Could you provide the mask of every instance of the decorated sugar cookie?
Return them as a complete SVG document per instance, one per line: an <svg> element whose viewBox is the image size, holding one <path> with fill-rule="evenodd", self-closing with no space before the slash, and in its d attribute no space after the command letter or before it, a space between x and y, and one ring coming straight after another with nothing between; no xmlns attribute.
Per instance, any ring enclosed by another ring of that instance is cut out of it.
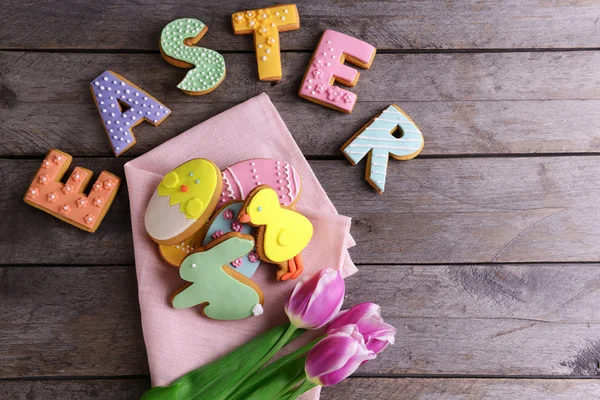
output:
<svg viewBox="0 0 600 400"><path fill-rule="evenodd" d="M200 20L189 18L175 20L166 25L161 34L160 43L160 50L163 57L168 63L181 68L193 68L178 85L177 87L189 95L204 95L216 89L224 80L226 73L226 68L223 56L215 50L193 46L206 34L208 27Z"/></svg>
<svg viewBox="0 0 600 400"><path fill-rule="evenodd" d="M297 9L296 4L287 4L285 5L279 5L256 10L249 10L232 14L232 20L233 32L237 35L253 34L259 78L262 81L277 81L281 80L282 74L281 65L279 32L284 32L300 29L300 20Z"/></svg>
<svg viewBox="0 0 600 400"><path fill-rule="evenodd" d="M191 283L178 290L172 297L173 307L180 309L192 307L199 305L203 306L203 314L211 319L222 320L236 320L263 314L264 297L260 288L251 280L227 265L237 258L241 258L253 249L255 240L250 236L237 233L229 233L218 238L205 247L197 250L184 259L179 270L181 278Z"/></svg>
<svg viewBox="0 0 600 400"><path fill-rule="evenodd" d="M355 69L343 63L346 62L366 69L370 68L376 53L376 48L366 42L332 30L326 30L323 35L311 59L299 91L299 96L315 103L346 113L351 113L358 97L349 91L333 85L335 80L346 86L354 87L358 80L360 73Z"/></svg>
<svg viewBox="0 0 600 400"><path fill-rule="evenodd" d="M343 153L353 165L358 164L368 153L366 175L367 180L381 195L385 188L388 158L390 156L398 160L408 160L417 156L421 151L424 145L424 139L422 133L413 121L397 106L392 104L371 120L345 143L341 149ZM398 128L401 132L401 136L397 138L392 135Z"/></svg>
<svg viewBox="0 0 600 400"><path fill-rule="evenodd" d="M119 156L135 144L136 140L131 129L143 121L148 122L155 126L159 125L170 115L171 110L137 86L121 76L109 70L104 72L90 83L90 88L104 127L115 155Z"/></svg>
<svg viewBox="0 0 600 400"><path fill-rule="evenodd" d="M209 245L211 242L228 233L235 232L250 235L254 233L254 228L247 224L241 223L237 218L243 202L237 201L226 204L216 211L212 218L202 228L187 239L176 245L167 246L159 245L159 250L162 257L172 266L179 267L184 258L192 252L200 247ZM228 265L247 277L251 278L260 263L260 259L258 255L255 251L251 251L246 255L231 261Z"/></svg>
<svg viewBox="0 0 600 400"><path fill-rule="evenodd" d="M226 168L222 171L223 179L223 190L219 201L220 205L233 200L244 200L250 191L261 184L265 184L274 189L277 193L281 204L287 206L292 206L298 201L301 190L301 182L299 174L292 165L284 161L268 159L254 159L243 161Z"/></svg>
<svg viewBox="0 0 600 400"><path fill-rule="evenodd" d="M208 160L197 158L184 163L165 175L151 198L145 213L145 227L151 238L159 244L168 245L176 244L187 238L200 229L209 218L216 206L222 187L222 176L215 164Z"/></svg>
<svg viewBox="0 0 600 400"><path fill-rule="evenodd" d="M261 259L267 262L280 265L276 276L278 280L294 279L302 273L304 268L301 256L301 252L309 243L313 233L312 223L305 217L292 209L279 204L277 193L271 188L266 185L260 185L250 192L238 216L240 222L247 223L258 228L257 239L257 251Z"/></svg>
<svg viewBox="0 0 600 400"><path fill-rule="evenodd" d="M120 178L106 171L102 171L93 185L89 195L85 195L83 191L92 177L92 171L76 166L65 184L60 181L72 162L72 157L68 154L52 148L48 153L26 193L23 201L70 224L89 232L95 232L111 205L120 184Z"/></svg>

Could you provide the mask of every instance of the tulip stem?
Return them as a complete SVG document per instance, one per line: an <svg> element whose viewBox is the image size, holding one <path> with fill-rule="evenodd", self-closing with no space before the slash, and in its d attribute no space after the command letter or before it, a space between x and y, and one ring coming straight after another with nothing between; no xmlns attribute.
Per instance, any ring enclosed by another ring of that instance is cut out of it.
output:
<svg viewBox="0 0 600 400"><path fill-rule="evenodd" d="M286 395L281 396L278 400L294 400L296 399L304 393L319 385L315 384L306 379L300 386L290 393Z"/></svg>
<svg viewBox="0 0 600 400"><path fill-rule="evenodd" d="M228 399L230 395L236 391L246 380L262 368L282 347L286 345L297 329L294 325L290 323L288 327L282 336L265 356L257 363L242 377L236 382L232 385L218 398L220 399Z"/></svg>

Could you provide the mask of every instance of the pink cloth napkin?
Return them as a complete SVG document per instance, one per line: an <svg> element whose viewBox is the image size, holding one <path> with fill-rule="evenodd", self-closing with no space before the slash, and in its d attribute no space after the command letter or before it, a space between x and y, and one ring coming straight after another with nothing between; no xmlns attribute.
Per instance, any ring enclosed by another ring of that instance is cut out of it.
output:
<svg viewBox="0 0 600 400"><path fill-rule="evenodd" d="M357 271L346 250L355 244L349 233L350 218L338 214L267 95L261 94L194 127L145 154L124 165L130 200L132 226L142 325L153 386L168 384L185 373L217 358L269 328L287 321L282 307L296 281L275 282L275 267L263 263L252 277L265 294L264 315L237 321L215 321L202 316L198 308L175 310L169 303L170 295L185 283L180 277L177 269L169 266L159 255L156 244L149 238L144 227L144 213L150 198L164 174L187 160L200 157L212 160L221 169L240 161L255 158L271 158L287 161L297 169L302 180L302 192L296 208L310 219L314 226L314 237L303 253L305 264L305 275L309 276L323 267L340 269L344 278ZM305 395L305 399L318 399L320 391L314 390Z"/></svg>

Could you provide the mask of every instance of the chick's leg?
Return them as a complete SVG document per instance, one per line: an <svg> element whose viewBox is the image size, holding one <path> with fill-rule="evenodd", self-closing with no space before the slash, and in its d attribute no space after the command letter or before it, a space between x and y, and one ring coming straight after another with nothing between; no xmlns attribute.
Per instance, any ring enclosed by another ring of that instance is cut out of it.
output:
<svg viewBox="0 0 600 400"><path fill-rule="evenodd" d="M301 253L298 254L298 255L294 257L295 267L296 265L296 271L292 273L291 279L295 279L300 275L301 275L304 270L304 267Z"/></svg>
<svg viewBox="0 0 600 400"><path fill-rule="evenodd" d="M294 258L291 259L287 261L288 268L288 272L281 276L280 281L284 281L294 277L293 276L297 269L296 265L295 260Z"/></svg>

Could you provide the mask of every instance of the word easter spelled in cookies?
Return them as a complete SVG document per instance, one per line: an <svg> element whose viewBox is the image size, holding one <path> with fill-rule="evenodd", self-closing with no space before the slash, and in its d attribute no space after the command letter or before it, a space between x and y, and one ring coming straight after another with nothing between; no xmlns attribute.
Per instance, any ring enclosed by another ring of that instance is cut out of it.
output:
<svg viewBox="0 0 600 400"><path fill-rule="evenodd" d="M24 200L27 203L68 223L89 232L95 232L110 207L120 184L120 179L116 176L103 170L93 185L90 195L86 196L83 192L93 175L92 171L76 166L65 184L60 181L72 162L72 157L68 154L52 148L43 161L26 193Z"/></svg>

